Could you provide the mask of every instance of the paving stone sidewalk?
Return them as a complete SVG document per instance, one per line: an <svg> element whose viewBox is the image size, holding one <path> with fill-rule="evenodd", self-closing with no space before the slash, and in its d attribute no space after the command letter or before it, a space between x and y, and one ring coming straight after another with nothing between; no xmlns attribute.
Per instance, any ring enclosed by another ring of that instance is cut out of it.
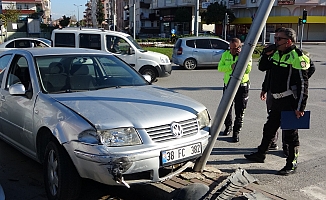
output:
<svg viewBox="0 0 326 200"><path fill-rule="evenodd" d="M163 200L172 200L181 189L192 184L203 184L208 186L209 188L208 194L205 195L205 200L213 200L217 199L219 195L223 192L223 186L231 174L223 172L215 168L211 167L206 167L203 173L193 172L184 172L179 175L161 183L155 183L143 185L141 191L142 193L146 192L148 199ZM274 193L262 185L259 185L259 179L258 182L248 184L237 191L235 196L231 198L232 200L249 199L256 199L263 200L267 199L276 200L284 200L288 198Z"/></svg>

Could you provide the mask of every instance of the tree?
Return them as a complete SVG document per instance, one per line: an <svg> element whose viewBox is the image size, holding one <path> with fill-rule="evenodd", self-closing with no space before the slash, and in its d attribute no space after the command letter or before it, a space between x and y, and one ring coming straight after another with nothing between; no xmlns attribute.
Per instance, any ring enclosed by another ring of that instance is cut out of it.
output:
<svg viewBox="0 0 326 200"><path fill-rule="evenodd" d="M70 23L70 19L72 18L68 17L66 17L65 15L62 17L63 19L59 21L60 26L63 27L67 27Z"/></svg>
<svg viewBox="0 0 326 200"><path fill-rule="evenodd" d="M97 2L96 17L98 23L100 26L105 19L104 17L104 13L103 9L104 11L104 6L101 0L98 0Z"/></svg>
<svg viewBox="0 0 326 200"><path fill-rule="evenodd" d="M3 14L0 14L0 19L5 22L3 23L5 24L3 24L6 28L8 24L8 22L17 22L19 18L20 14L20 10L17 10L14 5L15 4L11 4L4 10Z"/></svg>
<svg viewBox="0 0 326 200"><path fill-rule="evenodd" d="M202 20L206 22L206 24L213 24L213 23L217 24L221 24L225 18L225 14L226 12L229 16L229 21L230 23L235 20L236 17L235 16L232 10L228 9L227 8L224 4L216 2L212 4L211 4L208 6L206 11L204 11L200 14L202 19Z"/></svg>

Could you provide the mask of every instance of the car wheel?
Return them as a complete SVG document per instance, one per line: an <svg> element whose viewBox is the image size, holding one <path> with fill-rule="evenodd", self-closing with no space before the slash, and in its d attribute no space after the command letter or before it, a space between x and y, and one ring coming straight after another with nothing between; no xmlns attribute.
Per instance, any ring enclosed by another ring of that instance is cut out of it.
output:
<svg viewBox="0 0 326 200"><path fill-rule="evenodd" d="M196 68L197 67L197 63L195 59L191 58L189 58L184 61L184 65L183 65L185 69L192 70Z"/></svg>
<svg viewBox="0 0 326 200"><path fill-rule="evenodd" d="M52 141L50 141L47 146L45 151L44 164L44 169L43 171L45 188L47 195L48 199L54 200L61 199L74 199L78 198L80 192L81 186L81 179L77 171L68 154L62 146Z"/></svg>
<svg viewBox="0 0 326 200"><path fill-rule="evenodd" d="M150 75L151 77L151 82L154 82L157 78L157 74L155 68L148 66L144 67L140 70L140 72L143 76L144 75Z"/></svg>

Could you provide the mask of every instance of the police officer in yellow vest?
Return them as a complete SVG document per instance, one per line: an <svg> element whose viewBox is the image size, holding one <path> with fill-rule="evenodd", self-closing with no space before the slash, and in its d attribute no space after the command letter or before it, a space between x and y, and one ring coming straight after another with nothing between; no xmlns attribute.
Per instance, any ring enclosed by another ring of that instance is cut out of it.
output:
<svg viewBox="0 0 326 200"><path fill-rule="evenodd" d="M251 70L252 60L250 60L247 67L244 75L241 81L241 83L238 89L235 97L233 101L235 109L235 118L233 128L233 142L239 142L239 134L243 124L243 118L244 114L247 104L249 96L248 97L249 89L249 74ZM233 38L230 42L230 49L224 52L222 56L218 65L218 71L224 72L224 92L232 75L234 69L238 60L239 53L241 52L241 41L237 38ZM224 135L229 135L232 130L232 108L233 104L232 104L224 122L225 126Z"/></svg>
<svg viewBox="0 0 326 200"><path fill-rule="evenodd" d="M310 59L305 55L294 45L296 36L296 34L294 30L290 28L282 28L278 30L278 34L275 38L275 50L266 50L263 52L259 62L259 70L263 71L270 70L270 89L273 98L271 107L267 121L263 128L263 137L257 152L244 156L249 160L263 163L265 159L265 156L271 144L276 132L280 125L281 115L281 111L293 111L298 118L303 116L308 96L308 69L310 66ZM297 167L297 163L299 140L298 131L293 129L294 130L284 130L283 134L285 134L284 139L288 147L289 154L286 160L286 165L276 174L283 175L293 174Z"/></svg>

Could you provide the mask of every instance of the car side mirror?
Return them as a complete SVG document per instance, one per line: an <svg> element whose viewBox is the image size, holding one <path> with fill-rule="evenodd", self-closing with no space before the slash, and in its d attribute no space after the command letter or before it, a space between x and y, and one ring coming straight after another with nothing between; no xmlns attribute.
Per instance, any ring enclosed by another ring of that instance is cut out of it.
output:
<svg viewBox="0 0 326 200"><path fill-rule="evenodd" d="M19 83L15 84L14 84L9 87L9 94L12 95L25 95L25 86L23 84Z"/></svg>
<svg viewBox="0 0 326 200"><path fill-rule="evenodd" d="M129 53L130 55L135 54L135 52L133 48L131 47L129 47Z"/></svg>

